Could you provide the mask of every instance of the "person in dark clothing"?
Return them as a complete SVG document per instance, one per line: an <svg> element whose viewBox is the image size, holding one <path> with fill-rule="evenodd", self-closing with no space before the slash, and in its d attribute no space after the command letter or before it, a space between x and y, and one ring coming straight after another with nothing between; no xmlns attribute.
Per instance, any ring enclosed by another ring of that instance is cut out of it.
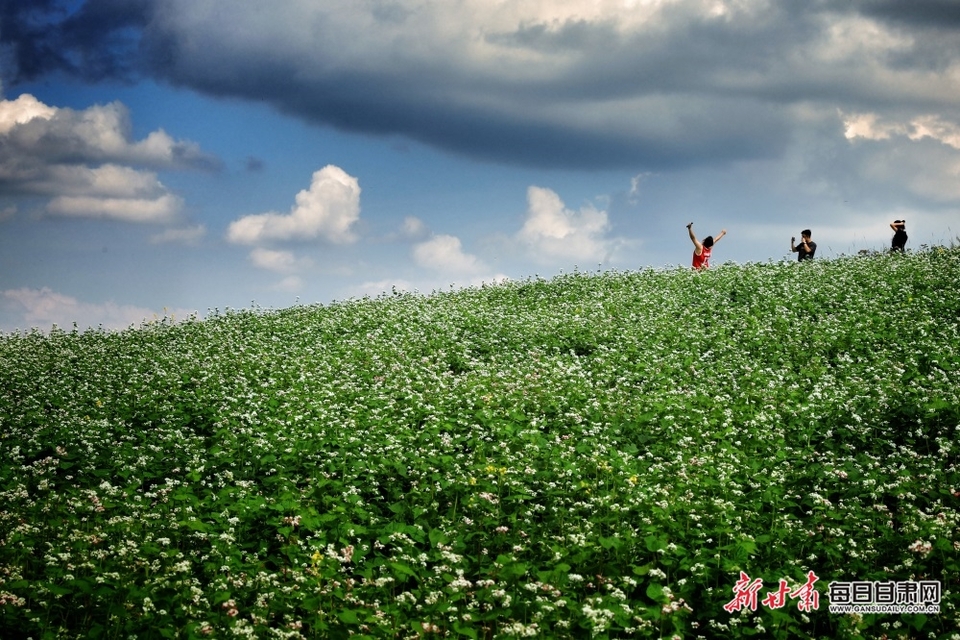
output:
<svg viewBox="0 0 960 640"><path fill-rule="evenodd" d="M905 228L905 220L896 220L889 225L894 230L894 234L891 248L891 252L903 252L908 238Z"/></svg>
<svg viewBox="0 0 960 640"><path fill-rule="evenodd" d="M795 246L795 237L791 237L791 251L798 254L798 261L810 260L814 258L817 246L811 239L811 232L808 228L801 232L801 243Z"/></svg>

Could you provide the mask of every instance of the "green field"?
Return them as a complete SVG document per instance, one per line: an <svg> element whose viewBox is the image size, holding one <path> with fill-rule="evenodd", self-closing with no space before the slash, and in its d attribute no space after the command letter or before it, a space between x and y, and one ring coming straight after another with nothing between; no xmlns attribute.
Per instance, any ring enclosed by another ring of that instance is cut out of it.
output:
<svg viewBox="0 0 960 640"><path fill-rule="evenodd" d="M699 274L686 269L582 273L425 295L405 294L280 310L212 310L206 319L163 320L122 331L41 331L0 336L0 635L4 638L257 638L866 637L953 638L960 624L960 247L936 247L915 253L721 267ZM831 614L828 584L841 581L940 582L940 613ZM762 581L758 601L787 582L783 605L731 606L740 573ZM813 571L819 607L799 596Z"/></svg>

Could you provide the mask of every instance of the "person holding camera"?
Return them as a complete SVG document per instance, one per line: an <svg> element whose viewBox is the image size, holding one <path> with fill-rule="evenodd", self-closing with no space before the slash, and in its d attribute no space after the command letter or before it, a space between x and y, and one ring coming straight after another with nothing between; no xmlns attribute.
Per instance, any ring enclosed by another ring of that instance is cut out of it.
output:
<svg viewBox="0 0 960 640"><path fill-rule="evenodd" d="M795 237L791 237L791 252L798 253L798 261L812 260L816 251L817 245L811 238L811 232L808 228L801 232L801 241L799 245L795 245Z"/></svg>
<svg viewBox="0 0 960 640"><path fill-rule="evenodd" d="M712 236L707 236L701 243L696 237L692 229L693 224L692 222L687 225L689 236L695 247L693 258L693 269L698 270L709 268L709 262L713 245L718 241L727 233L724 228L715 238Z"/></svg>

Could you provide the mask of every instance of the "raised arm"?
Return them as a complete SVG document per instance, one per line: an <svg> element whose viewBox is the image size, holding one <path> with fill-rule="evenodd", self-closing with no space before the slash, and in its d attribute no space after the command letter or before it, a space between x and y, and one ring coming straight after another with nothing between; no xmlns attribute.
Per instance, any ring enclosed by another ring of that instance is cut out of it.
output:
<svg viewBox="0 0 960 640"><path fill-rule="evenodd" d="M687 225L689 236L694 245L696 250L696 254L699 255L702 251L702 245L695 235L692 229L693 224L692 222Z"/></svg>
<svg viewBox="0 0 960 640"><path fill-rule="evenodd" d="M726 235L726 230L722 229L720 233L716 236L714 238L714 243L718 242L720 239Z"/></svg>

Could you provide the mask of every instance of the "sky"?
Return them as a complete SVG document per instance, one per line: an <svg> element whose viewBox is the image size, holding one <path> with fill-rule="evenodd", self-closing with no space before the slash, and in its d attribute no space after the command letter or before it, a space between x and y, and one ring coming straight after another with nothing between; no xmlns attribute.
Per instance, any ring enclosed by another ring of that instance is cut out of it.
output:
<svg viewBox="0 0 960 640"><path fill-rule="evenodd" d="M791 260L790 239L811 228L819 259L889 248L894 219L905 219L911 250L960 238L960 2L953 0L456 0L0 0L0 331L101 326L116 330L165 317L207 316L215 309L274 308L357 299L398 290L422 293L568 272L690 267L693 248L685 227L690 221L699 239L728 231L713 251L712 264Z"/></svg>

